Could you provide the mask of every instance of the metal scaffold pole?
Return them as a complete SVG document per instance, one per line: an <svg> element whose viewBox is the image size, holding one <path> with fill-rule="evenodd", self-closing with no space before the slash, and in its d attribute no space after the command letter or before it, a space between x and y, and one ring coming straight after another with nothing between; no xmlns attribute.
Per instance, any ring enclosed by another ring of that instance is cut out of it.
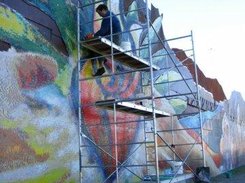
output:
<svg viewBox="0 0 245 183"><path fill-rule="evenodd" d="M79 145L79 182L82 183L82 169L81 171L82 163L82 149L81 151L82 136L81 132L82 132L81 126L82 122L81 117L81 101L80 88L81 90L80 83L80 69L81 71L80 59L81 55L80 54L80 1L78 0L77 3L77 67L78 87L78 101L79 99L78 106L78 127Z"/></svg>
<svg viewBox="0 0 245 183"><path fill-rule="evenodd" d="M161 182L160 181L159 176L159 169L158 152L158 144L157 140L158 136L157 131L157 124L155 110L155 106L154 89L154 85L153 80L154 82L153 75L153 71L152 64L153 66L152 55L151 41L150 32L150 22L149 7L148 0L146 0L146 15L147 23L148 41L148 50L150 66L150 83L151 93L152 111L153 119L154 137L154 147L155 159L156 179L157 183Z"/></svg>
<svg viewBox="0 0 245 183"><path fill-rule="evenodd" d="M204 149L203 136L203 119L201 109L200 95L199 86L198 73L197 66L195 58L194 42L193 39L193 33L191 30L191 38L193 49L193 57L195 73L196 84L197 92L198 109L199 113L200 129L200 134L202 149L203 165L205 168L206 166L206 162Z"/></svg>

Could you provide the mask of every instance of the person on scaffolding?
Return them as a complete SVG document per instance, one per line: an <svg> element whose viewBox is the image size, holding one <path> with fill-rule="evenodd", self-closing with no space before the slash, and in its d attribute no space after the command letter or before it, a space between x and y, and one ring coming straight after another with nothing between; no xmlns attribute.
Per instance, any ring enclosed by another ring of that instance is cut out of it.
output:
<svg viewBox="0 0 245 183"><path fill-rule="evenodd" d="M121 43L121 28L119 19L115 15L115 14L109 11L107 5L103 4L101 4L96 8L96 12L102 17L103 17L100 30L97 31L94 35L94 36L90 34L86 36L88 37L86 38L97 37L105 37L110 40L111 38L111 29L112 29L113 38L113 43L117 44L119 47ZM98 59L99 63L99 68L93 76L98 76L104 74L105 70L105 69L103 66L103 65L107 60L104 58L100 58ZM112 27L111 28L111 23L112 23ZM111 16L111 21L110 19Z"/></svg>

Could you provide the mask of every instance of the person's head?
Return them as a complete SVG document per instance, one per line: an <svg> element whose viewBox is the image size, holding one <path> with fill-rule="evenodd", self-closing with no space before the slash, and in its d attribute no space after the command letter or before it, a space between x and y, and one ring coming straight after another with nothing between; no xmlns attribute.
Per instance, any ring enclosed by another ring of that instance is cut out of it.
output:
<svg viewBox="0 0 245 183"><path fill-rule="evenodd" d="M104 17L106 14L108 10L108 9L107 5L103 4L101 4L96 8L96 12L102 17Z"/></svg>

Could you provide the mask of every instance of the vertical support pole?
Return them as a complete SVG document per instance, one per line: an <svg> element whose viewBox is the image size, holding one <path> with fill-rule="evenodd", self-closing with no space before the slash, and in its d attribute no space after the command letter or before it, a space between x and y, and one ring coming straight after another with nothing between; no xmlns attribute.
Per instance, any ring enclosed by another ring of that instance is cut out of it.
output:
<svg viewBox="0 0 245 183"><path fill-rule="evenodd" d="M78 107L78 126L79 144L79 182L82 183L82 152L81 148L82 136L81 118L81 97L80 93L81 88L80 79L80 72L81 68L80 61L80 27L80 1L78 0L77 3L77 62L78 72L77 70L78 78L78 98L79 102Z"/></svg>
<svg viewBox="0 0 245 183"><path fill-rule="evenodd" d="M172 141L172 145L175 144L175 134L174 134L175 132L173 131L174 125L174 118L171 114L170 119L171 117L171 131ZM173 152L172 150L173 154L173 160L176 161L176 154L175 147L173 147ZM170 83L168 82L167 85L168 90L167 93L168 91L167 95L170 95ZM170 66L168 56L166 57L167 61L167 68L171 67ZM169 77L170 79L169 74L170 70L168 68L167 73L167 82L168 80L169 81ZM164 46L165 48L165 44L164 44L165 42L162 42L162 43Z"/></svg>
<svg viewBox="0 0 245 183"><path fill-rule="evenodd" d="M109 1L110 5L109 3L110 15L110 31L111 35L110 33L111 47L111 53L112 67L112 73L116 72L115 71L114 55L114 52L112 44L113 44L113 33L112 18L113 18L112 15L113 17L112 12L112 1L111 3L112 0Z"/></svg>
<svg viewBox="0 0 245 183"><path fill-rule="evenodd" d="M118 163L118 144L117 139L118 141L117 136L117 118L116 103L114 103L113 106L113 112L114 130L115 146L115 159L116 175L116 182L118 183L119 181ZM114 54L113 45L113 30L112 19L114 15L112 13L112 0L109 1L110 18L110 32L111 48L111 52L112 68L112 72L114 75L115 71Z"/></svg>
<svg viewBox="0 0 245 183"><path fill-rule="evenodd" d="M154 133L154 141L155 157L156 179L157 183L159 183L160 182L159 177L159 170L158 153L158 146L157 137L158 139L157 130L156 118L155 111L155 101L154 92L153 87L154 89L153 78L153 69L152 64L153 66L152 56L152 52L150 36L150 24L149 7L148 0L146 0L146 15L148 38L148 49L150 65L150 73L151 91L152 109L153 113L153 117Z"/></svg>
<svg viewBox="0 0 245 183"><path fill-rule="evenodd" d="M174 121L173 116L171 116L171 129L172 141L172 145L174 145L174 147L172 147L174 152L173 153L173 160L176 161L176 157L175 144L175 134L174 133L176 132L173 131L174 127L173 123Z"/></svg>
<svg viewBox="0 0 245 183"><path fill-rule="evenodd" d="M193 50L193 57L194 63L195 75L196 83L197 93L198 107L199 113L200 125L200 129L201 133L200 131L201 141L202 150L203 162L203 166L206 167L206 161L204 149L203 136L203 121L201 109L200 96L199 88L198 85L199 87L198 75L197 71L197 67L195 59L194 40L193 42L193 33L191 30L191 38Z"/></svg>
<svg viewBox="0 0 245 183"><path fill-rule="evenodd" d="M114 121L114 130L115 146L115 159L116 175L116 182L118 183L119 181L118 166L118 149L117 145L118 147L117 130L117 123L116 125L117 118L116 103L114 103L113 106L113 111L114 111L113 113L114 117L113 115Z"/></svg>

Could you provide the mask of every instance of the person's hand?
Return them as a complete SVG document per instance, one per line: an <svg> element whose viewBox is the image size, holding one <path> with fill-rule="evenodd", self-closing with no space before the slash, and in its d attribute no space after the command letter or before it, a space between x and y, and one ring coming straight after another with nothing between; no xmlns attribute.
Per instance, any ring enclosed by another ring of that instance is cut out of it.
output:
<svg viewBox="0 0 245 183"><path fill-rule="evenodd" d="M92 33L90 33L86 35L85 38L86 39L90 39L94 37L94 34Z"/></svg>

